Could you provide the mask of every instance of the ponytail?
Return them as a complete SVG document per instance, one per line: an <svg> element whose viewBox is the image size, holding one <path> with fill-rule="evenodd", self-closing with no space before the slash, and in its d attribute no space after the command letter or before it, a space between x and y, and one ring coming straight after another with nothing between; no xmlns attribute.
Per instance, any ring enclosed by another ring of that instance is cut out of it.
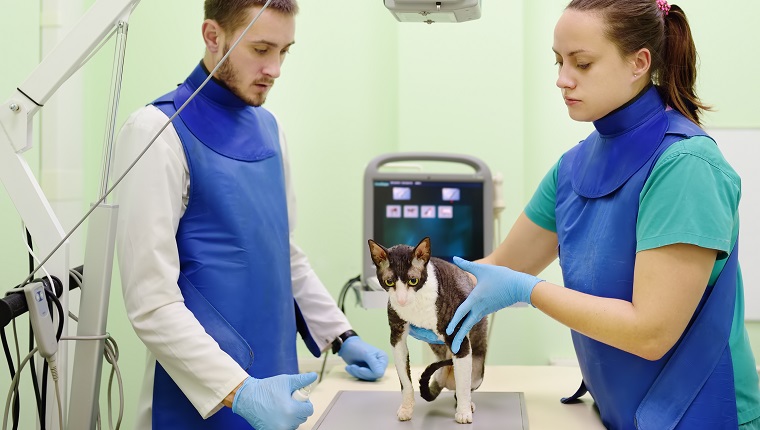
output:
<svg viewBox="0 0 760 430"><path fill-rule="evenodd" d="M700 114L706 110L710 110L709 106L704 105L697 96L695 90L697 71L697 53L688 22L683 10L678 5L671 5L667 14L663 14L664 22L664 40L660 58L659 67L655 68L653 75L659 91L666 104L677 110L696 124L701 125Z"/></svg>

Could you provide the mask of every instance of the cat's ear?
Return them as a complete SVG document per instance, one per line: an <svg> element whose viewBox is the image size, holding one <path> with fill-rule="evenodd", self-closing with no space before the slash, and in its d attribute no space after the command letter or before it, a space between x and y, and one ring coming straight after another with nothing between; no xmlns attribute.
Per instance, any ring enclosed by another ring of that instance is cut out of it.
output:
<svg viewBox="0 0 760 430"><path fill-rule="evenodd" d="M386 261L388 258L388 254L386 249L381 245L375 242L371 239L369 239L368 242L371 257L375 265L380 266L381 261Z"/></svg>
<svg viewBox="0 0 760 430"><path fill-rule="evenodd" d="M419 244L414 248L413 255L415 259L423 260L426 264L428 262L431 256L430 245L430 237L426 237L419 242Z"/></svg>

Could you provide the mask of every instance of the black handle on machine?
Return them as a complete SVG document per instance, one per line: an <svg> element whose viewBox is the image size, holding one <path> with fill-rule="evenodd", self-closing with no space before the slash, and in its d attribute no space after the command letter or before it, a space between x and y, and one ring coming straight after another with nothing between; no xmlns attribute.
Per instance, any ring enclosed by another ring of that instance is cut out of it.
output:
<svg viewBox="0 0 760 430"><path fill-rule="evenodd" d="M1 298L0 299L0 328L7 326L11 321L27 312L28 308L24 294L18 293L13 293ZM47 291L54 292L57 297L61 296L63 291L62 282L56 277L52 276L49 278L45 277L31 281L34 282L41 282ZM70 274L69 285L69 290L75 289L79 285ZM83 276L83 265L71 269ZM54 282L51 286L50 278Z"/></svg>

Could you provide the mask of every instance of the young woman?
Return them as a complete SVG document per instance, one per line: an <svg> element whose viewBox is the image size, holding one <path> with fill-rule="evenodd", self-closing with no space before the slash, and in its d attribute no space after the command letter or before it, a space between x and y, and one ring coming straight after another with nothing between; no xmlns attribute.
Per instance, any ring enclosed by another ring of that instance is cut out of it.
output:
<svg viewBox="0 0 760 430"><path fill-rule="evenodd" d="M700 114L706 108L695 94L696 52L687 19L682 9L663 0L572 0L556 25L553 46L559 71L557 83L572 120L593 122L596 131L564 155L548 174L502 244L479 264L459 260L459 266L475 275L479 283L451 321L446 334L454 336L453 350L457 351L466 332L485 315L518 302L527 302L570 328L585 383L571 400L589 391L595 400L604 426L613 429L760 429L760 397L757 372L744 325L743 285L737 261L739 220L740 178L723 157L714 141L700 127ZM535 276L558 256L565 286L544 282Z"/></svg>

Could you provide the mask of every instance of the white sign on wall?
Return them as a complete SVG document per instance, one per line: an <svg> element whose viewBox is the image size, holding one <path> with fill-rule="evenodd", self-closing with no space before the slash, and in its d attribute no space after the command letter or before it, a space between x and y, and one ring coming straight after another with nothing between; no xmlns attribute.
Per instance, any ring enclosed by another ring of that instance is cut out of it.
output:
<svg viewBox="0 0 760 430"><path fill-rule="evenodd" d="M724 156L741 177L742 183L742 193L739 210L740 222L740 246L739 263L742 270L745 300L745 320L752 321L760 321L760 143L760 129L755 128L745 129L721 129L717 128L706 130L715 139Z"/></svg>

